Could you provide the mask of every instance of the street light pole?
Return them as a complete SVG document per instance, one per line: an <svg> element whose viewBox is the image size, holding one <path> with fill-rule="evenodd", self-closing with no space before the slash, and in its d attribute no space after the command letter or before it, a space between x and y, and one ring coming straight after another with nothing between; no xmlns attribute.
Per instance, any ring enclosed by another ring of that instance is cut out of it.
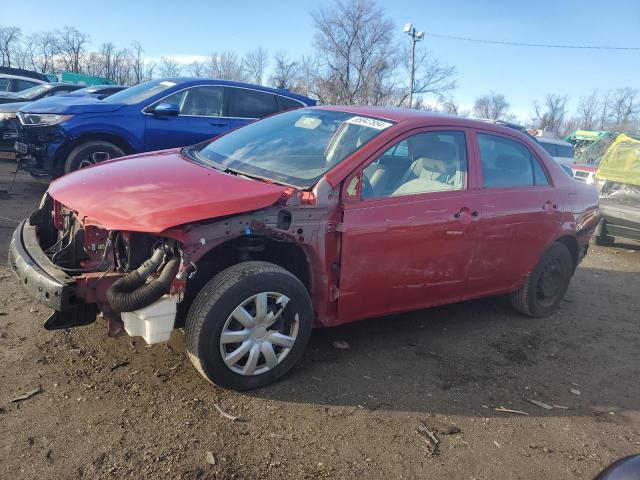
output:
<svg viewBox="0 0 640 480"><path fill-rule="evenodd" d="M424 31L418 31L413 27L411 23L407 23L404 27L403 31L411 37L411 52L409 74L409 108L413 107L414 80L415 70L415 50L416 42L423 40L424 36Z"/></svg>

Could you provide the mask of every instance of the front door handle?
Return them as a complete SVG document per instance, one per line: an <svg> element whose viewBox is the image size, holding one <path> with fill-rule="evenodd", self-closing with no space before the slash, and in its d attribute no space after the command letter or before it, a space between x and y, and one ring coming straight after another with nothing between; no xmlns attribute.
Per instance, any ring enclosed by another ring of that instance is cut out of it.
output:
<svg viewBox="0 0 640 480"><path fill-rule="evenodd" d="M544 211L551 212L557 209L557 204L552 202L548 200L543 204L542 208Z"/></svg>
<svg viewBox="0 0 640 480"><path fill-rule="evenodd" d="M221 121L210 121L209 124L213 126L226 126L228 125L227 122Z"/></svg>
<svg viewBox="0 0 640 480"><path fill-rule="evenodd" d="M461 219L464 223L464 220L469 218L469 216L476 218L481 214L477 210L471 211L466 207L462 207L459 211L454 213L454 218L457 219Z"/></svg>

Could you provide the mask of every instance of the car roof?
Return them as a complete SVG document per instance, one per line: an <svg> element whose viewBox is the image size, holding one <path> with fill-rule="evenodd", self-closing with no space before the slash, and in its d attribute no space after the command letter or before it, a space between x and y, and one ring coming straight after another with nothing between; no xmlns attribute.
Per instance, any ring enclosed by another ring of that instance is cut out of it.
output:
<svg viewBox="0 0 640 480"><path fill-rule="evenodd" d="M16 68L8 67L0 67L0 76L10 76L26 78L37 80L44 82L49 82L49 79L43 74L36 72L28 70Z"/></svg>
<svg viewBox="0 0 640 480"><path fill-rule="evenodd" d="M521 127L514 124L510 124L506 122L495 121L484 119L462 117L438 112L405 108L393 107L353 106L341 106L318 106L312 108L340 111L358 115L370 116L388 120L399 123L409 122L421 124L425 126L439 126L443 125L483 129L488 129L509 133L517 132L517 134L527 138L528 140L535 141L533 137L522 132Z"/></svg>
<svg viewBox="0 0 640 480"><path fill-rule="evenodd" d="M256 90L275 94L288 97L299 100L305 103L315 103L315 100L305 96L283 89L277 89L258 85L235 81L211 78L182 77L161 78L160 81L169 81L187 86L206 85L218 85L231 86Z"/></svg>

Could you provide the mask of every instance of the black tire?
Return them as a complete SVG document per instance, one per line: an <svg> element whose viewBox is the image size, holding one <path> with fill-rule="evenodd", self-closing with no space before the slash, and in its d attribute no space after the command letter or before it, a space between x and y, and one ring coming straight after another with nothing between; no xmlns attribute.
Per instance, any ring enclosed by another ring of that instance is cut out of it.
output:
<svg viewBox="0 0 640 480"><path fill-rule="evenodd" d="M511 302L514 308L523 314L533 317L543 317L551 315L557 308L565 294L568 287L574 270L573 259L567 247L563 243L555 242L544 254L534 269L527 277L522 287L511 294Z"/></svg>
<svg viewBox="0 0 640 480"><path fill-rule="evenodd" d="M67 174L85 166L105 160L120 157L126 154L121 148L114 144L106 141L98 141L91 141L81 144L73 149L68 156L65 162L64 169L64 174Z"/></svg>
<svg viewBox="0 0 640 480"><path fill-rule="evenodd" d="M594 238L594 243L599 246L611 246L614 244L615 238L607 233L606 220L602 219L599 224L595 234L593 238Z"/></svg>
<svg viewBox="0 0 640 480"><path fill-rule="evenodd" d="M274 264L258 261L251 261L238 264L224 270L208 282L197 295L187 315L185 331L186 349L189 357L196 368L204 378L219 386L236 390L247 390L256 388L272 383L292 368L301 357L308 341L312 327L312 306L308 292L299 279L286 270ZM296 340L288 353L279 364L264 373L248 376L233 371L224 363L220 346L220 338L225 323L233 311L248 298L262 292L276 292L286 295L290 299L282 316L293 317L297 312L299 325Z"/></svg>

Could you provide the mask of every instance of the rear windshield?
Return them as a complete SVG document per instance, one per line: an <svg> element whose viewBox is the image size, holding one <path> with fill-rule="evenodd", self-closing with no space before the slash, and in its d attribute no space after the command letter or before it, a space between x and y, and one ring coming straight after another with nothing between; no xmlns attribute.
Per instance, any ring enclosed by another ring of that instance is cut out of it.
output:
<svg viewBox="0 0 640 480"><path fill-rule="evenodd" d="M129 105L133 105L144 101L162 92L172 88L177 85L177 83L169 80L155 80L130 87L114 94L104 99L105 102L114 103L121 103Z"/></svg>

